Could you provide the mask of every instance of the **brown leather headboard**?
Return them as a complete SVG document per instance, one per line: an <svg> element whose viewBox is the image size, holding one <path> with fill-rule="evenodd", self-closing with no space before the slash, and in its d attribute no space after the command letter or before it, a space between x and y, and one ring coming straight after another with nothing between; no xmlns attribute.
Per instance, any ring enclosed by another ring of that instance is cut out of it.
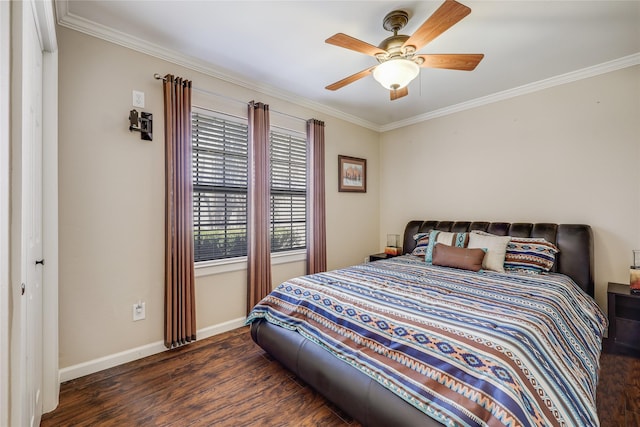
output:
<svg viewBox="0 0 640 427"><path fill-rule="evenodd" d="M445 221L432 221L412 220L405 227L403 253L411 253L415 246L413 237L416 233L436 230L454 232L464 232L479 230L498 235L508 235L516 237L541 237L554 244L558 247L559 251L552 271L564 274L570 277L589 295L594 296L593 251L593 234L590 225L574 224L528 223Z"/></svg>

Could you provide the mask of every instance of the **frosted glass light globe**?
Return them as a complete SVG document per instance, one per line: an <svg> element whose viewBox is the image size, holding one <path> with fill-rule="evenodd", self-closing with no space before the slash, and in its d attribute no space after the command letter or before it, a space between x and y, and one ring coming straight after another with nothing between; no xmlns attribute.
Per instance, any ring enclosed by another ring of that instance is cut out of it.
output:
<svg viewBox="0 0 640 427"><path fill-rule="evenodd" d="M419 66L413 61L405 59L391 59L377 66L373 72L374 79L387 89L392 90L396 90L406 86L419 74Z"/></svg>

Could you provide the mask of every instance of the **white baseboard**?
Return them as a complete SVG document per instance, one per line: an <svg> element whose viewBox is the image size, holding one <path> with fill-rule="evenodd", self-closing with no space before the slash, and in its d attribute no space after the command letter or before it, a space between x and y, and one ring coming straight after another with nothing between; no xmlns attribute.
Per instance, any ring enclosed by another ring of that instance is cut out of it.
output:
<svg viewBox="0 0 640 427"><path fill-rule="evenodd" d="M67 367L59 370L59 379L60 383L74 379L106 369L139 359L162 352L167 350L163 341L160 341L121 352ZM243 317L204 328L197 331L197 339L200 340L241 327L245 325L246 317Z"/></svg>
<svg viewBox="0 0 640 427"><path fill-rule="evenodd" d="M201 329L197 330L197 339L199 340L208 338L212 336L245 326L246 317L242 317L236 319L221 323L221 324L214 325Z"/></svg>

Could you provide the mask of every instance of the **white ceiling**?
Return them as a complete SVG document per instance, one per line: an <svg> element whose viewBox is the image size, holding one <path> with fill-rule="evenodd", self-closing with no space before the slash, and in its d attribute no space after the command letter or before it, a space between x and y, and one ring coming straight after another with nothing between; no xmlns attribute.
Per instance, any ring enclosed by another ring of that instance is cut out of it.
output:
<svg viewBox="0 0 640 427"><path fill-rule="evenodd" d="M390 11L400 9L409 12L409 23L400 33L410 35L439 7L442 1L259 1L121 1L103 0L77 1L55 0L59 24L157 56L214 76L332 114L336 114L373 129L384 130L487 102L640 63L640 1L460 1L472 9L472 13L421 49L418 53L483 53L485 57L473 72L421 68L420 76L409 85L409 96L390 102L388 93L370 75L334 92L323 89L329 84L376 64L373 57L327 44L324 40L339 31L376 46L391 34L382 28L382 19Z"/></svg>

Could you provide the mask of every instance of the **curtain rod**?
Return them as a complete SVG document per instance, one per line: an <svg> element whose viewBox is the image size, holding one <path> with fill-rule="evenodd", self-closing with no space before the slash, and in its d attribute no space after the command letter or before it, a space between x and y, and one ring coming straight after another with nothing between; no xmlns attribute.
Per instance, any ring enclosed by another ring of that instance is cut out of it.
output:
<svg viewBox="0 0 640 427"><path fill-rule="evenodd" d="M202 89L196 87L192 87L192 90L205 94L218 97L235 102L244 104L245 105L249 105L248 102L214 92ZM269 110L281 115L287 116L294 119L300 120L306 123L309 120L302 118L298 117L287 113L285 113L269 108ZM167 81L165 80L167 79L158 73L154 73L153 77L157 80Z"/></svg>

